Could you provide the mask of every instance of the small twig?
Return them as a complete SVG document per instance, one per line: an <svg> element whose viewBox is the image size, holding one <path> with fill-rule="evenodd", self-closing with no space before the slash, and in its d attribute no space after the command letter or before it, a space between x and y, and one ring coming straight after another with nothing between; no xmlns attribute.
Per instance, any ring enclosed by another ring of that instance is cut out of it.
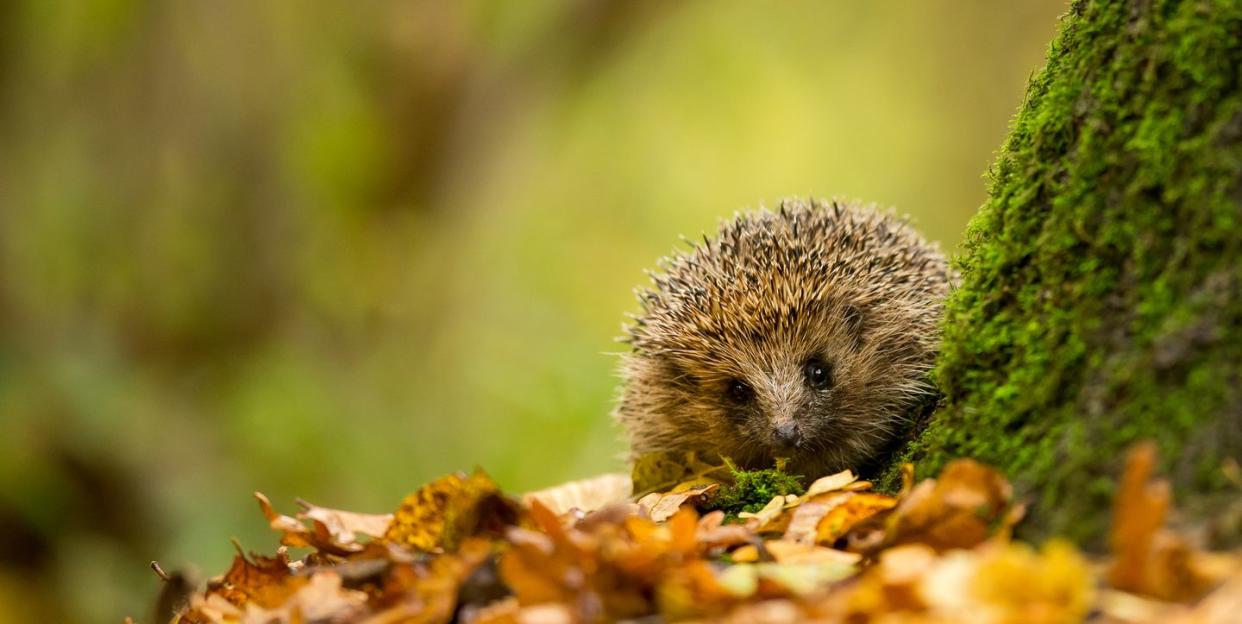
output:
<svg viewBox="0 0 1242 624"><path fill-rule="evenodd" d="M167 582L171 582L172 578L164 571L158 562L154 560L150 562L150 568L160 577L162 581Z"/></svg>

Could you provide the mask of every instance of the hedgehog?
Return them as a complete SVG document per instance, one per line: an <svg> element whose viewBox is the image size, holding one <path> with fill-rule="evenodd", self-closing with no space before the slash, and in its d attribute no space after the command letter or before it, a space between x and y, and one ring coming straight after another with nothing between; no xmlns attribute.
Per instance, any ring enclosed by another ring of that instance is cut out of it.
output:
<svg viewBox="0 0 1242 624"><path fill-rule="evenodd" d="M614 415L628 434L632 459L651 453L695 451L702 457L719 456L747 469L768 468L780 460L791 473L815 476L847 468L864 469L896 444L937 396L930 375L936 354L944 300L956 278L942 253L899 216L856 202L785 199L775 213L762 208L722 223L716 236L659 261L662 272L649 273L654 285L636 291L642 308L624 328L630 352L622 355L622 388Z"/></svg>

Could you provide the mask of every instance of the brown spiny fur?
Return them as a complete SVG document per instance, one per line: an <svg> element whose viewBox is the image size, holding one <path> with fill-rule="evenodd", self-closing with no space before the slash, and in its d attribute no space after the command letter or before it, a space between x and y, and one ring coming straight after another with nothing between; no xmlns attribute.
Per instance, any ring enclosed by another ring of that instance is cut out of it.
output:
<svg viewBox="0 0 1242 624"><path fill-rule="evenodd" d="M788 458L790 471L811 476L864 464L901 434L913 411L935 393L927 377L934 360L943 300L955 278L943 255L902 220L869 207L840 202L784 200L776 213L761 211L737 216L691 251L662 260L663 274L652 275L655 287L638 292L642 310L626 329L632 352L623 358L624 390L615 415L628 432L634 456L655 451L692 450L729 457L743 467L770 467L777 457ZM813 365L828 375L811 373Z"/></svg>

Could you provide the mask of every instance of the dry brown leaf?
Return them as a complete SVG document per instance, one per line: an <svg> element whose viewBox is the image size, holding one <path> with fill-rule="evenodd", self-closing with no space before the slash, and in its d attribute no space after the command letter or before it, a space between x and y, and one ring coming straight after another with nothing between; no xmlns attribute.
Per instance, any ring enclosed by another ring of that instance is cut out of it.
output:
<svg viewBox="0 0 1242 624"><path fill-rule="evenodd" d="M1242 568L1233 572L1225 583L1208 595L1191 609L1164 620L1172 624L1235 624L1242 613Z"/></svg>
<svg viewBox="0 0 1242 624"><path fill-rule="evenodd" d="M720 487L717 483L692 484L667 493L650 493L640 499L637 503L640 509L647 513L653 521L662 522L670 517L686 504L694 504L705 497L709 496Z"/></svg>
<svg viewBox="0 0 1242 624"><path fill-rule="evenodd" d="M296 518L281 514L275 511L268 498L259 491L254 494L271 528L282 533L281 544L292 547L311 547L336 554L345 554L362 550L364 546L358 539L359 534L375 538L383 536L394 517L390 514L364 514L321 507L299 500L298 504L304 508ZM309 526L304 521L312 522Z"/></svg>
<svg viewBox="0 0 1242 624"><path fill-rule="evenodd" d="M394 519L393 514L368 514L345 511L316 506L299 499L298 503L304 510L297 515L301 519L308 519L320 525L331 537L334 543L341 545L357 543L359 535L375 538L383 537Z"/></svg>
<svg viewBox="0 0 1242 624"><path fill-rule="evenodd" d="M293 577L288 556L282 551L275 557L265 557L252 554L254 561L239 552L235 557L230 570L222 577L208 582L208 594L218 594L239 607L252 602L257 603L261 606L274 607L282 603L305 582L305 578Z"/></svg>
<svg viewBox="0 0 1242 624"><path fill-rule="evenodd" d="M373 616L374 621L367 624L381 624L388 622L406 624L435 623L449 621L457 607L457 599L466 580L492 556L493 546L490 540L476 537L463 539L455 553L438 556L425 567L417 567L407 564L395 567L384 587L385 593L392 596L405 596L405 603Z"/></svg>
<svg viewBox="0 0 1242 624"><path fill-rule="evenodd" d="M189 605L186 611L173 617L173 624L221 624L238 622L244 614L242 609L228 601L225 597L219 594L195 594L191 596Z"/></svg>
<svg viewBox="0 0 1242 624"><path fill-rule="evenodd" d="M986 540L993 526L999 526L1011 498L1012 488L1001 475L989 467L970 459L959 459L950 463L937 479L928 479L913 487L899 502L887 519L885 544L922 543L939 550L974 547Z"/></svg>
<svg viewBox="0 0 1242 624"><path fill-rule="evenodd" d="M1130 451L1114 503L1113 527L1110 535L1114 559L1108 571L1109 582L1115 588L1168 601L1188 602L1199 598L1221 580L1222 573L1212 565L1210 558L1194 549L1182 538L1162 528L1170 506L1171 494L1168 482L1162 479L1152 480L1157 460L1155 444L1145 442L1137 445Z"/></svg>
<svg viewBox="0 0 1242 624"><path fill-rule="evenodd" d="M508 548L500 560L499 570L505 583L513 592L520 605L530 605L571 600L575 592L582 589L577 574L570 574L569 563L564 557L557 557L552 540L538 532L520 528L511 528L507 534Z"/></svg>
<svg viewBox="0 0 1242 624"><path fill-rule="evenodd" d="M528 493L522 496L523 502L529 505L532 499L536 499L557 514L564 514L573 509L589 512L626 500L631 496L633 490L631 476L621 473L608 473L591 478L574 481L557 486Z"/></svg>
<svg viewBox="0 0 1242 624"><path fill-rule="evenodd" d="M263 513L272 529L282 533L281 544L292 547L313 547L314 534L310 528L296 518L278 513L274 508L267 497L260 492L254 492L254 496L257 500Z"/></svg>
<svg viewBox="0 0 1242 624"><path fill-rule="evenodd" d="M1108 572L1110 584L1117 589L1139 593L1147 593L1151 590L1147 578L1147 569L1154 536L1163 525L1169 502L1169 489L1166 481L1149 482L1155 467L1156 451L1154 444L1148 442L1137 445L1130 453L1114 501L1113 524L1110 538L1115 559Z"/></svg>
<svg viewBox="0 0 1242 624"><path fill-rule="evenodd" d="M314 574L294 593L279 605L266 607L253 603L246 604L244 621L257 623L276 622L342 622L364 614L367 596L364 592L343 588L341 577L333 571L325 570Z"/></svg>

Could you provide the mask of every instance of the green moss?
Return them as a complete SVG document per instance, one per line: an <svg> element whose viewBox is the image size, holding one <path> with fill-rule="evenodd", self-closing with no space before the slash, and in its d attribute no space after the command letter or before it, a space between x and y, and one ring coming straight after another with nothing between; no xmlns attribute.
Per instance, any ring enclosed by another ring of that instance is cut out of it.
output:
<svg viewBox="0 0 1242 624"><path fill-rule="evenodd" d="M1242 184L1242 45L1242 0L1128 2L1103 0L1073 3L1051 48L1046 68L1036 75L989 177L989 199L970 224L958 263L964 281L948 303L942 353L935 375L945 403L884 476L881 483L895 483L901 461L914 461L920 476L932 475L952 457L971 456L1000 467L1035 504L1029 526L1096 544L1104 531L1112 486L1124 449L1138 438L1155 438L1183 504L1206 500L1226 486L1218 466L1227 458L1242 458Z"/></svg>
<svg viewBox="0 0 1242 624"><path fill-rule="evenodd" d="M718 509L724 511L728 517L733 517L742 512L758 512L776 496L800 495L806 492L801 482L802 477L788 474L779 463L775 468L749 471L740 471L730 463L729 466L732 472L733 483L722 488L721 493L709 503L708 509L713 510Z"/></svg>

